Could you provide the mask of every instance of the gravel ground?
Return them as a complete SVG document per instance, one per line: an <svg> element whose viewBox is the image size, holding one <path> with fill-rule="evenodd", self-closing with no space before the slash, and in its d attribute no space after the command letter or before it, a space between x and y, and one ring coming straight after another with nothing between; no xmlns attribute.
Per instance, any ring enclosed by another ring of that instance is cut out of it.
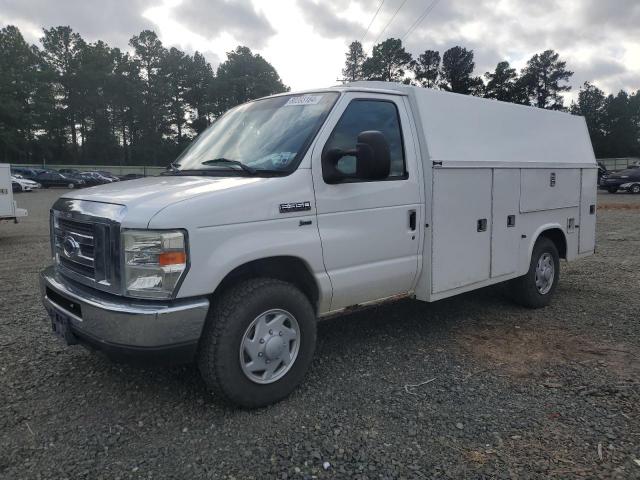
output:
<svg viewBox="0 0 640 480"><path fill-rule="evenodd" d="M510 304L499 286L432 304L404 301L321 322L315 360L304 384L286 401L259 411L240 411L222 405L207 392L194 367L148 370L114 364L79 347L66 348L51 335L36 291L37 274L49 261L47 210L60 190L17 195L19 205L29 209L29 217L21 225L0 224L0 370L0 477L8 479L71 478L476 478L640 478L640 329L640 196L599 194L598 254L563 267L562 279L552 306L532 312Z"/></svg>

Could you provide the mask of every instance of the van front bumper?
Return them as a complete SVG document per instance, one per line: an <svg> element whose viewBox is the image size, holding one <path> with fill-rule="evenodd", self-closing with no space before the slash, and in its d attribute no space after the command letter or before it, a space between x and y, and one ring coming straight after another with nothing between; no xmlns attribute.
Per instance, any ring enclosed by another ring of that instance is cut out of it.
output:
<svg viewBox="0 0 640 480"><path fill-rule="evenodd" d="M168 363L174 364L192 361L195 357L198 343L206 318L210 301L206 298L179 299L171 301L151 301L126 298L101 292L75 283L58 274L52 266L40 273L40 284L42 301L52 320L52 325L57 324L63 319L65 326L64 340L69 344L78 343L93 350L101 351L114 360L137 362Z"/></svg>

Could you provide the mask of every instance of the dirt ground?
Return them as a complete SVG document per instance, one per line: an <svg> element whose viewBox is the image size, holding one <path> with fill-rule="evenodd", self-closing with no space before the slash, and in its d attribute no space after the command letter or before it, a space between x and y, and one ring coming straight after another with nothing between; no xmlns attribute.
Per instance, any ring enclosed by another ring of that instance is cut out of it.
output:
<svg viewBox="0 0 640 480"><path fill-rule="evenodd" d="M194 367L144 369L114 364L79 347L65 347L51 334L37 293L37 273L49 263L48 209L61 190L17 195L19 206L28 208L29 216L22 224L0 224L0 479L254 478L454 478L477 479L504 478L532 479L543 478L640 479L640 195L599 193L597 255L562 266L561 281L552 305L542 310L525 310L511 303L501 285L431 304L403 301L320 322L316 357L305 382L290 398L259 411L242 411L225 406L207 392Z"/></svg>

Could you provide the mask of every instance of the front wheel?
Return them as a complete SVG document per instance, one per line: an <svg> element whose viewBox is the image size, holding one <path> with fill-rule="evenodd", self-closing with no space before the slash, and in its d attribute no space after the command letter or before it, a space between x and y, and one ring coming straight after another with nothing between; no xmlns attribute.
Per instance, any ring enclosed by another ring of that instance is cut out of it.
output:
<svg viewBox="0 0 640 480"><path fill-rule="evenodd" d="M634 184L630 187L629 191L633 194L640 194L640 184Z"/></svg>
<svg viewBox="0 0 640 480"><path fill-rule="evenodd" d="M69 189L73 189L75 188L75 184L73 183L69 183L68 186Z"/></svg>
<svg viewBox="0 0 640 480"><path fill-rule="evenodd" d="M528 272L523 276L513 280L511 286L514 299L520 304L528 308L539 308L547 306L550 302L551 298L557 287L560 272L559 263L559 255L555 245L549 238L541 237L537 241L534 247Z"/></svg>
<svg viewBox="0 0 640 480"><path fill-rule="evenodd" d="M198 355L198 365L205 383L216 394L233 403L246 408L256 408L274 403L288 396L302 380L312 360L316 339L316 321L314 311L307 297L293 285L276 279L252 279L236 285L214 300L201 340Z"/></svg>

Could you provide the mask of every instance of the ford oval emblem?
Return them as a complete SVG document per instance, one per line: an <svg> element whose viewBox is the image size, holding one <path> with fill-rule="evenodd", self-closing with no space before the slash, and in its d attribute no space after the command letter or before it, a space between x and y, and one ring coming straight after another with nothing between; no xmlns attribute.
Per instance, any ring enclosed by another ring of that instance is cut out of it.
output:
<svg viewBox="0 0 640 480"><path fill-rule="evenodd" d="M62 245L63 250L66 256L71 258L77 256L80 252L80 245L74 238L70 236L66 236L63 240Z"/></svg>

